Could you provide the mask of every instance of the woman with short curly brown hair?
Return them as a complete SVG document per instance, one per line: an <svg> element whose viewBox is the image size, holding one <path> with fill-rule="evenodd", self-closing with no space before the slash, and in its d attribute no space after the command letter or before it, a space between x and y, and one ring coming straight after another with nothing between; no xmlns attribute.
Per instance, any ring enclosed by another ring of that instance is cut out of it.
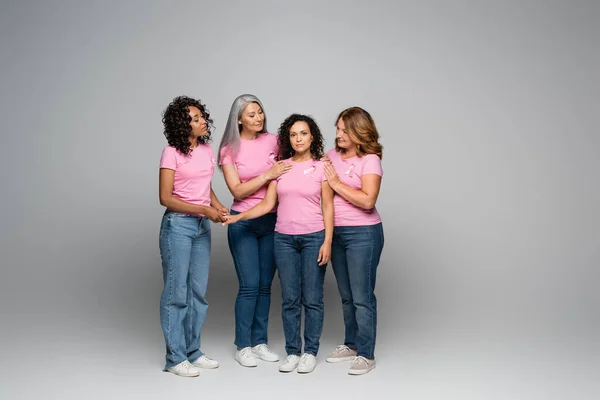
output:
<svg viewBox="0 0 600 400"><path fill-rule="evenodd" d="M163 150L160 162L159 189L160 204L166 207L160 228L159 243L163 269L164 287L160 302L160 320L166 344L166 364L164 370L182 376L199 376L199 368L216 368L220 363L205 356L200 349L200 335L208 306L205 296L207 285L210 258L211 228L210 222L223 222L229 211L219 202L211 187L215 161L210 142L212 123L207 108L198 100L181 95L170 103L163 114L164 134L169 144Z"/></svg>

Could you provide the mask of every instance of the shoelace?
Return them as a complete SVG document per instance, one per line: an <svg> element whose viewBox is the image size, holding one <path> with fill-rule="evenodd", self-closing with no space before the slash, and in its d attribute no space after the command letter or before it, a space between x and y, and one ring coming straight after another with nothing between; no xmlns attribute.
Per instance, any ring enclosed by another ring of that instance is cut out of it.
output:
<svg viewBox="0 0 600 400"><path fill-rule="evenodd" d="M338 345L334 351L335 354L339 353L346 350L350 351L350 348L348 346L344 345Z"/></svg>
<svg viewBox="0 0 600 400"><path fill-rule="evenodd" d="M187 360L185 360L182 362L182 366L187 369L190 370L188 369L196 368Z"/></svg>
<svg viewBox="0 0 600 400"><path fill-rule="evenodd" d="M306 364L310 359L310 355L306 353L302 355L299 362L301 364Z"/></svg>
<svg viewBox="0 0 600 400"><path fill-rule="evenodd" d="M247 347L247 348L242 349L240 354L245 357L246 356L250 355L250 356L254 357L253 353L252 352L251 348Z"/></svg>
<svg viewBox="0 0 600 400"><path fill-rule="evenodd" d="M199 361L210 362L214 361L208 357L204 355L202 355L198 360Z"/></svg>
<svg viewBox="0 0 600 400"><path fill-rule="evenodd" d="M288 355L286 358L286 363L293 363L293 361L297 356L292 355Z"/></svg>
<svg viewBox="0 0 600 400"><path fill-rule="evenodd" d="M264 352L268 354L273 354L271 350L270 350L266 344L260 344L262 345L258 345L256 349L257 352Z"/></svg>
<svg viewBox="0 0 600 400"><path fill-rule="evenodd" d="M356 356L354 360L353 359L353 364L361 364L368 365L368 361L365 357L361 356Z"/></svg>

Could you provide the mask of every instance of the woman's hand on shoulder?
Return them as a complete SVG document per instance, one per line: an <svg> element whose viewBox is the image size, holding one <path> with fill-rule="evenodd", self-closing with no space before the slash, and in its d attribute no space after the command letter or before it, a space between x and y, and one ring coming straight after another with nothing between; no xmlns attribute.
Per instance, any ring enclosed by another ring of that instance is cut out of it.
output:
<svg viewBox="0 0 600 400"><path fill-rule="evenodd" d="M269 181L277 179L277 178L286 173L292 168L292 164L288 162L282 161L277 161L266 173L266 177Z"/></svg>

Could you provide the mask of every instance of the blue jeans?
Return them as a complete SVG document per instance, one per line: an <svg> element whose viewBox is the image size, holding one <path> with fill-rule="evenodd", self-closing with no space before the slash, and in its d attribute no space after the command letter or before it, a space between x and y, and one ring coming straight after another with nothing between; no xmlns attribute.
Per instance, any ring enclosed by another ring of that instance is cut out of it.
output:
<svg viewBox="0 0 600 400"><path fill-rule="evenodd" d="M208 303L205 298L209 272L211 237L211 228L210 221L205 217L194 216L170 211L166 211L163 217L160 230L159 240L163 271L164 287L160 302L160 314L161 324L166 344L166 361L165 370L187 359L192 362L203 355L200 349L200 335L207 311Z"/></svg>
<svg viewBox="0 0 600 400"><path fill-rule="evenodd" d="M377 313L377 301L374 293L376 278L376 273L384 243L384 237L382 223L366 226L335 226L332 244L332 264L342 302L345 330L345 345L357 351L357 355L370 359L374 359L374 353L376 337Z"/></svg>
<svg viewBox="0 0 600 400"><path fill-rule="evenodd" d="M271 299L271 286L275 272L274 247L274 230L276 218L276 213L270 213L258 218L238 222L228 226L228 241L239 283L239 289L235 304L235 345L239 348L254 346L268 342L268 322ZM232 215L239 214L239 212L231 210Z"/></svg>
<svg viewBox="0 0 600 400"><path fill-rule="evenodd" d="M315 233L296 235L288 235L275 232L275 256L282 292L282 316L284 333L286 344L286 354L291 355L301 355L302 345L300 334L301 326L301 307L304 306L304 352L316 356L319 348L319 342L322 331L324 315L323 294L323 285L327 266L320 267L317 262L319 250L324 240L325 235L323 230Z"/></svg>

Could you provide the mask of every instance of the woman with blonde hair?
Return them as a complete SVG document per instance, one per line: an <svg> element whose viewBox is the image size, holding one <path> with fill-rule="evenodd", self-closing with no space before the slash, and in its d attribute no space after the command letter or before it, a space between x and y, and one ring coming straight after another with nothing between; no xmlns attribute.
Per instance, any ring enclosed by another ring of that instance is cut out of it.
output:
<svg viewBox="0 0 600 400"><path fill-rule="evenodd" d="M384 237L381 219L375 207L380 189L383 172L381 166L382 148L374 121L368 112L359 107L351 107L341 112L336 120L336 146L326 154L330 161L323 168L329 184L334 192L334 229L331 260L342 302L345 330L344 344L338 346L327 358L327 362L353 361L347 373L353 375L361 375L367 373L375 367L374 353L376 336L377 308L375 289L376 273L384 243Z"/></svg>

